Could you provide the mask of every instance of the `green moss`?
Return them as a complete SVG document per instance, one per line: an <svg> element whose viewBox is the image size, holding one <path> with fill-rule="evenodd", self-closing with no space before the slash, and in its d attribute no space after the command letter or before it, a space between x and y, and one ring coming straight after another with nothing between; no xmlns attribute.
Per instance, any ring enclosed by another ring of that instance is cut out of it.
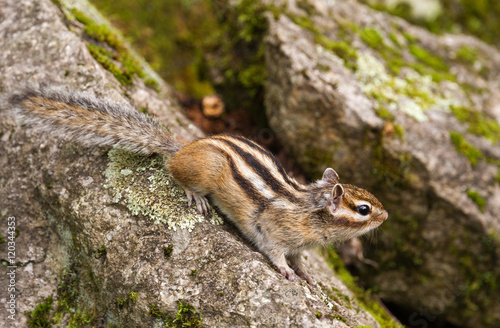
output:
<svg viewBox="0 0 500 328"><path fill-rule="evenodd" d="M392 327L402 328L399 324L393 320L391 316L380 305L371 295L369 291L364 291L358 286L355 279L344 266L341 259L332 247L329 247L326 253L327 260L329 264L347 286L355 295L360 306L370 313L379 323L383 327L391 328ZM340 317L335 319L345 322Z"/></svg>
<svg viewBox="0 0 500 328"><path fill-rule="evenodd" d="M450 131L450 136L451 140L455 147L457 151L467 157L473 166L479 164L477 163L485 157L482 152L467 141L465 139L463 135L459 133L454 131Z"/></svg>
<svg viewBox="0 0 500 328"><path fill-rule="evenodd" d="M436 102L445 100L439 96L433 93L434 84L431 80L414 73L409 75L404 79L388 74L383 64L376 58L368 54L364 54L358 58L358 69L356 76L365 94L375 99L379 104L379 114L384 115L389 119L390 113L385 109L399 110L418 121L427 121L427 116L424 111L431 107Z"/></svg>
<svg viewBox="0 0 500 328"><path fill-rule="evenodd" d="M92 44L87 44L87 47L90 53L94 58L98 62L107 70L114 75L119 82L124 85L128 85L132 83L132 75L128 74L119 66L117 62L113 60L109 53L105 48Z"/></svg>
<svg viewBox="0 0 500 328"><path fill-rule="evenodd" d="M442 59L438 57L433 55L426 50L422 48L416 44L410 44L409 49L409 50L415 57L416 58L423 63L438 71L446 71L450 70L446 63L444 63Z"/></svg>
<svg viewBox="0 0 500 328"><path fill-rule="evenodd" d="M404 136L405 132L404 127L398 124L394 124L394 131L396 136L399 140L404 141Z"/></svg>
<svg viewBox="0 0 500 328"><path fill-rule="evenodd" d="M138 298L138 293L133 291L132 290L129 294L129 299L134 305L137 302Z"/></svg>
<svg viewBox="0 0 500 328"><path fill-rule="evenodd" d="M258 1L248 0L237 1L232 10L219 12L215 3L216 17L219 26L212 36L213 44L209 45L210 53L219 48L217 52L222 55L211 57L201 54L202 59L198 67L205 77L209 71L217 71L222 72L222 78L215 86L218 93L222 95L228 108L246 108L253 120L260 126L265 126L266 122L264 112L264 85L267 78L267 72L265 62L265 44L263 40L269 24L263 13L273 11L273 6L264 4Z"/></svg>
<svg viewBox="0 0 500 328"><path fill-rule="evenodd" d="M94 21L81 11L75 8L71 10L71 12L76 20L77 20L84 25L84 33L95 40L106 43L117 51L126 50L126 48L122 39L119 35L111 30L109 26L96 24Z"/></svg>
<svg viewBox="0 0 500 328"><path fill-rule="evenodd" d="M187 302L178 299L177 304L177 310L173 317L164 312L159 309L156 304L151 305L149 311L150 314L157 319L163 321L166 327L172 327L176 328L187 327L191 327L195 328L202 327L202 317L198 310Z"/></svg>
<svg viewBox="0 0 500 328"><path fill-rule="evenodd" d="M313 35L315 43L319 44L324 48L332 52L340 58L344 60L344 63L346 67L354 71L356 70L356 60L358 57L356 49L350 45L347 41L343 40L339 41L335 41L325 36L315 25L310 17L301 15L296 15L287 13L287 15L294 23L303 28L311 32Z"/></svg>
<svg viewBox="0 0 500 328"><path fill-rule="evenodd" d="M105 0L92 0L100 11L108 15L116 26L122 30L127 39L139 53L163 79L180 91L198 98L215 92L209 80L209 75L205 63L205 55L214 49L218 49L217 42L222 30L218 25L218 17L223 14L218 11L219 7L211 1L196 1L174 0L169 1L157 0L125 0L120 2ZM145 84L152 87L158 83L153 80L149 81L146 77ZM165 13L169 13L169 18L165 20Z"/></svg>
<svg viewBox="0 0 500 328"><path fill-rule="evenodd" d="M418 41L418 38L415 36L406 32L403 32L402 34L405 39L410 43L414 43Z"/></svg>
<svg viewBox="0 0 500 328"><path fill-rule="evenodd" d="M64 268L61 274L58 286L58 307L64 312L69 312L77 302L77 300L80 295L80 291L79 286L80 280L75 263L70 266Z"/></svg>
<svg viewBox="0 0 500 328"><path fill-rule="evenodd" d="M163 248L163 254L165 258L165 259L169 259L170 258L172 254L174 249L173 246L174 245L168 245L168 246Z"/></svg>
<svg viewBox="0 0 500 328"><path fill-rule="evenodd" d="M118 149L113 149L107 153L110 159L106 173L106 183L105 187L111 189L115 202L124 202L133 215L144 215L152 220L156 224L163 223L170 229L186 228L191 231L197 222L204 221L205 217L196 212L195 207L187 208L187 199L183 190L176 185L167 169L163 158L159 156L148 157L123 151ZM223 220L213 210L211 216L207 219L214 224L220 224Z"/></svg>
<svg viewBox="0 0 500 328"><path fill-rule="evenodd" d="M146 77L144 80L145 85L157 91L159 90L159 86L160 86L159 82L155 79L150 77ZM205 94L209 94L208 92Z"/></svg>
<svg viewBox="0 0 500 328"><path fill-rule="evenodd" d="M197 270L195 269L191 271L191 275L194 276L198 275L197 274Z"/></svg>
<svg viewBox="0 0 500 328"><path fill-rule="evenodd" d="M467 190L467 195L478 207L481 212L483 212L486 205L486 199L485 199L482 197L480 195L477 191L473 190Z"/></svg>
<svg viewBox="0 0 500 328"><path fill-rule="evenodd" d="M381 105L376 109L376 114L377 112L378 116L387 121L393 122L392 121L394 120L394 116L391 111L390 111L385 107Z"/></svg>
<svg viewBox="0 0 500 328"><path fill-rule="evenodd" d="M450 108L458 120L469 125L468 132L472 133L476 135L482 136L494 142L500 141L500 126L495 120L485 117L483 114L468 107L462 106L451 106Z"/></svg>
<svg viewBox="0 0 500 328"><path fill-rule="evenodd" d="M401 45L393 31L389 34L389 38L394 46L389 46L384 40L383 36L376 29L370 28L356 28L353 29L360 37L363 42L375 50L385 61L385 65L394 75L398 75L403 67L410 67L422 75L430 75L435 82L445 80L456 81L455 76L449 72L449 68L442 58L433 55L423 48L416 44L416 39L408 35L403 34L409 43L408 50L415 58L416 62L405 62L402 58L402 50ZM418 87L414 89L418 90Z"/></svg>
<svg viewBox="0 0 500 328"><path fill-rule="evenodd" d="M363 41L369 46L374 49L380 49L385 47L383 38L382 37L377 30L376 30L372 28L362 28L360 32L360 36Z"/></svg>
<svg viewBox="0 0 500 328"><path fill-rule="evenodd" d="M476 48L472 48L464 45L457 50L455 54L457 59L462 62L471 65L475 63L478 59L478 52Z"/></svg>
<svg viewBox="0 0 500 328"><path fill-rule="evenodd" d="M394 45L398 47L398 48L402 46L399 40L395 34L391 32L390 34L389 32L389 37L391 41L392 41Z"/></svg>
<svg viewBox="0 0 500 328"><path fill-rule="evenodd" d="M106 258L107 254L107 250L105 246L106 245L102 245L102 246L98 248L97 253L97 258Z"/></svg>
<svg viewBox="0 0 500 328"><path fill-rule="evenodd" d="M58 323L64 314L69 314L68 327L90 327L95 326L96 321L99 317L104 315L104 308L98 309L94 301L100 296L100 288L97 278L86 261L81 257L84 255L79 255L75 253L72 257L72 263L62 269L57 290L58 297L57 308L54 321ZM75 243L75 249L81 249Z"/></svg>
<svg viewBox="0 0 500 328"><path fill-rule="evenodd" d="M151 304L153 305L150 305L148 313L150 314L157 319L159 319L163 320L163 319L166 315L165 313L160 310L156 304Z"/></svg>
<svg viewBox="0 0 500 328"><path fill-rule="evenodd" d="M196 327L202 327L202 319L201 315L198 310L188 303L180 300L178 302L178 310L175 314L175 318L172 322L172 327L185 327L187 326L195 328Z"/></svg>
<svg viewBox="0 0 500 328"><path fill-rule="evenodd" d="M94 40L110 47L110 49L106 49L104 46L91 43L87 44L87 47L92 56L106 69L114 75L121 84L126 85L131 84L134 76L141 78L146 78L145 84L152 87L159 86L154 78L150 77L146 77L142 67L137 58L133 55L125 44L122 37L106 25L101 25L97 24L91 19L78 9L72 9L71 12L76 20L82 23L84 26L83 32L89 37Z"/></svg>
<svg viewBox="0 0 500 328"><path fill-rule="evenodd" d="M499 287L496 277L500 274L497 269L492 269L491 264L497 258L496 249L498 249L498 240L494 234L482 235L479 237L473 232L467 231L460 236L459 245L455 244L451 252L459 262L460 272L462 276L461 289L461 296L457 301L457 306L462 309L461 314L463 318L469 318L482 309L489 308L499 301L498 293ZM478 248L477 253L473 254L469 253L471 248ZM483 323L488 322L483 319Z"/></svg>
<svg viewBox="0 0 500 328"><path fill-rule="evenodd" d="M62 5L61 0L52 0L52 1L56 6L61 7L62 7Z"/></svg>
<svg viewBox="0 0 500 328"><path fill-rule="evenodd" d="M38 304L33 311L27 311L27 322L29 328L42 328L51 327L53 323L52 303L53 301L52 296L49 296L45 301Z"/></svg>
<svg viewBox="0 0 500 328"><path fill-rule="evenodd" d="M314 34L316 36L321 35L320 31L315 25L311 18L308 16L303 15L299 15L287 14L288 17L297 25L308 30Z"/></svg>
<svg viewBox="0 0 500 328"><path fill-rule="evenodd" d="M323 72L327 72L330 71L330 67L327 65L322 64L318 64L317 63L316 68L319 70Z"/></svg>
<svg viewBox="0 0 500 328"><path fill-rule="evenodd" d="M131 291L127 296L127 297L122 298L118 298L116 304L117 302L118 307L122 308L127 307L136 303L138 298L138 294L137 292Z"/></svg>
<svg viewBox="0 0 500 328"><path fill-rule="evenodd" d="M315 314L316 318L321 319L321 317L324 315L320 312L318 311L317 310Z"/></svg>
<svg viewBox="0 0 500 328"><path fill-rule="evenodd" d="M4 239L2 234L0 232L0 244L5 243L5 239Z"/></svg>
<svg viewBox="0 0 500 328"><path fill-rule="evenodd" d="M395 155L387 152L382 145L383 140L380 140L372 145L372 162L374 166L373 172L377 178L386 186L393 188L401 188L409 185L413 185L418 178L412 171L412 156L409 154L403 154Z"/></svg>
<svg viewBox="0 0 500 328"><path fill-rule="evenodd" d="M498 19L500 12L500 3L496 1L480 1L470 0L440 1L439 3L442 9L435 18L427 19L414 16L412 8L408 2L401 2L397 5L383 5L381 1L361 0L378 10L382 10L403 18L411 23L423 26L435 33L463 33L475 35L485 41L496 45L500 39L500 23Z"/></svg>
<svg viewBox="0 0 500 328"><path fill-rule="evenodd" d="M334 313L333 318L336 320L340 321L344 323L347 323L347 319L341 315L339 314L335 314Z"/></svg>
<svg viewBox="0 0 500 328"><path fill-rule="evenodd" d="M314 5L311 4L309 0L297 0L297 6L306 12L309 16L318 14L318 13Z"/></svg>
<svg viewBox="0 0 500 328"><path fill-rule="evenodd" d="M357 61L356 61L358 57L357 50L353 47L346 41L334 41L322 35L315 35L315 42L322 46L326 49L331 51L340 58L344 60L344 65L348 68L353 71L357 71Z"/></svg>

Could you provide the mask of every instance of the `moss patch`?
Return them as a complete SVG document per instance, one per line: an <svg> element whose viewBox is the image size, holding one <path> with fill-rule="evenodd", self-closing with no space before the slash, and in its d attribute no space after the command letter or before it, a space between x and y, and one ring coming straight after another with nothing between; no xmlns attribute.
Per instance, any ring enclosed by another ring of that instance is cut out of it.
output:
<svg viewBox="0 0 500 328"><path fill-rule="evenodd" d="M444 63L442 59L438 57L433 55L426 50L416 44L409 44L409 50L413 55L417 59L424 64L438 71L443 71L447 72L449 69L448 65Z"/></svg>
<svg viewBox="0 0 500 328"><path fill-rule="evenodd" d="M486 205L486 199L480 196L480 195L477 191L473 190L467 190L467 195L478 207L481 212L483 212Z"/></svg>
<svg viewBox="0 0 500 328"><path fill-rule="evenodd" d="M106 258L107 254L107 250L105 245L102 245L102 246L98 248L97 253L97 258Z"/></svg>
<svg viewBox="0 0 500 328"><path fill-rule="evenodd" d="M166 327L182 328L183 327L191 327L195 328L202 327L202 317L198 310L187 302L182 300L177 300L177 310L173 316L172 316L167 313L162 311L154 304L150 306L149 313L154 317L162 321Z"/></svg>
<svg viewBox="0 0 500 328"><path fill-rule="evenodd" d="M477 135L484 137L494 142L500 141L500 125L495 120L485 117L481 112L473 110L472 108L461 106L451 106L451 110L457 118L457 119L465 124L468 124L468 132Z"/></svg>
<svg viewBox="0 0 500 328"><path fill-rule="evenodd" d="M45 301L38 304L33 311L28 311L26 315L27 315L27 322L29 328L42 328L51 327L53 323L53 315L52 306L53 300L51 295Z"/></svg>
<svg viewBox="0 0 500 328"><path fill-rule="evenodd" d="M122 298L118 298L116 304L117 302L118 307L122 308L131 306L132 305L136 303L138 298L138 293L134 291L131 291L126 297Z"/></svg>
<svg viewBox="0 0 500 328"><path fill-rule="evenodd" d="M311 32L316 43L325 49L332 52L341 59L346 67L355 72L357 68L357 60L358 56L356 48L351 46L346 37L340 39L342 41L336 41L326 36L317 28L312 20L309 16L296 15L287 13L287 16L297 25ZM339 33L345 34L342 29Z"/></svg>
<svg viewBox="0 0 500 328"><path fill-rule="evenodd" d="M97 43L88 43L87 47L90 53L102 66L113 74L121 84L128 85L132 83L134 76L145 79L145 84L151 87L156 87L160 84L152 77L147 77L138 59L132 53L125 43L123 39L116 31L112 30L109 26L97 24L80 10L72 8L71 12L76 20L84 25L83 32Z"/></svg>
<svg viewBox="0 0 500 328"><path fill-rule="evenodd" d="M478 162L484 158L484 156L482 152L467 141L463 135L455 131L450 131L450 136L451 140L455 147L457 151L467 157L471 164L474 166L478 164Z"/></svg>
<svg viewBox="0 0 500 328"><path fill-rule="evenodd" d="M218 11L216 1L211 1L219 27L211 35L211 44L205 43L206 49L209 53L218 48L217 56L203 57L207 60L203 61L204 69L216 69L222 76L213 84L217 91L223 96L228 108L245 108L257 124L262 126L266 125L263 102L264 102L264 85L267 78L267 73L264 56L265 52L264 35L268 28L268 23L264 14L267 10L278 14L273 5L266 5L259 1L247 0L242 0L235 3L232 10Z"/></svg>
<svg viewBox="0 0 500 328"><path fill-rule="evenodd" d="M165 259L169 259L170 258L172 254L174 249L173 246L174 245L168 245L168 246L163 248L163 252Z"/></svg>
<svg viewBox="0 0 500 328"><path fill-rule="evenodd" d="M99 292L99 286L96 277L89 267L77 256L74 262L64 268L61 274L57 292L58 298L57 307L55 317L55 321L57 324L64 314L68 314L69 318L68 327L91 327L95 322L103 313L98 310L94 302ZM81 265L86 266L84 270ZM89 295L93 295L90 299Z"/></svg>
<svg viewBox="0 0 500 328"><path fill-rule="evenodd" d="M384 40L378 31L372 28L364 28L362 29L361 29L359 34L362 40L369 46L374 49L379 49L384 48Z"/></svg>
<svg viewBox="0 0 500 328"><path fill-rule="evenodd" d="M455 53L457 59L461 62L469 65L473 65L478 59L478 50L464 45L459 48Z"/></svg>
<svg viewBox="0 0 500 328"><path fill-rule="evenodd" d="M359 287L355 279L344 266L340 258L334 249L331 246L326 252L327 261L347 286L355 295L359 305L371 314L379 323L381 327L394 328L401 328L402 326L395 322L372 296L369 291L365 291Z"/></svg>
<svg viewBox="0 0 500 328"><path fill-rule="evenodd" d="M437 16L430 19L413 16L411 7L408 2L400 2L396 6L393 2L385 1L363 0L361 2L367 3L376 9L388 12L392 14L403 18L414 24L423 26L435 33L455 33L460 32L474 35L489 43L498 44L500 37L500 21L497 19L500 14L500 3L496 1L455 0L453 1L439 1L441 9Z"/></svg>
<svg viewBox="0 0 500 328"><path fill-rule="evenodd" d="M111 149L108 154L110 160L106 173L106 187L112 191L115 202L123 201L133 215L143 215L151 219L156 224L163 223L170 229L186 228L191 231L197 222L205 220L203 216L197 213L194 207L187 208L187 199L183 190L176 185L169 173L161 156L148 157L123 151L118 149ZM222 224L222 219L215 211L211 211L209 222L216 224Z"/></svg>

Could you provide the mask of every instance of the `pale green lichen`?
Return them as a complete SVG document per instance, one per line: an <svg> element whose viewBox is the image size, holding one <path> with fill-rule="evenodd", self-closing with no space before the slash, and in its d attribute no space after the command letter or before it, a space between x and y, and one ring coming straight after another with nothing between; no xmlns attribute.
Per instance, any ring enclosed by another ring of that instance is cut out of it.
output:
<svg viewBox="0 0 500 328"><path fill-rule="evenodd" d="M197 222L204 221L204 217L196 212L195 207L187 208L187 199L183 190L176 185L168 171L161 156L147 157L113 148L108 154L110 160L106 173L106 187L111 189L116 202L123 201L133 215L143 215L148 217L156 224L161 223L174 230L179 228L192 230ZM213 210L209 219L212 224L222 224L222 218Z"/></svg>
<svg viewBox="0 0 500 328"><path fill-rule="evenodd" d="M398 110L403 112L414 119L419 122L428 121L425 111L433 107L448 110L452 106L456 106L455 102L449 97L440 94L433 91L439 89L437 85L430 76L426 75L423 76L412 70L408 70L404 77L394 76L387 72L382 62L370 54L359 54L357 61L358 70L354 73L361 85L362 90L366 95L375 98L388 114Z"/></svg>

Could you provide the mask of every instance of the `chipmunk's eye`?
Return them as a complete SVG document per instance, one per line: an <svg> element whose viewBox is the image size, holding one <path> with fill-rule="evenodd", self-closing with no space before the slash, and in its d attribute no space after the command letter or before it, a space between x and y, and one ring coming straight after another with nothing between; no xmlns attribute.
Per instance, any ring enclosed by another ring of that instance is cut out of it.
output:
<svg viewBox="0 0 500 328"><path fill-rule="evenodd" d="M357 212L361 214L362 215L366 215L370 214L371 211L369 206L365 205L361 205L357 207Z"/></svg>

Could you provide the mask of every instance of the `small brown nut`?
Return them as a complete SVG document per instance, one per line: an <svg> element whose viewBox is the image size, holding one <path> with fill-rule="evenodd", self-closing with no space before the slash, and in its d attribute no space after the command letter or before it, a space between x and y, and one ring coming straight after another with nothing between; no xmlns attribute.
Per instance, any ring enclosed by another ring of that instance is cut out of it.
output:
<svg viewBox="0 0 500 328"><path fill-rule="evenodd" d="M225 105L221 97L217 95L207 95L209 96L205 96L202 100L202 108L203 114L207 117L212 118L216 118L221 116L225 111Z"/></svg>

